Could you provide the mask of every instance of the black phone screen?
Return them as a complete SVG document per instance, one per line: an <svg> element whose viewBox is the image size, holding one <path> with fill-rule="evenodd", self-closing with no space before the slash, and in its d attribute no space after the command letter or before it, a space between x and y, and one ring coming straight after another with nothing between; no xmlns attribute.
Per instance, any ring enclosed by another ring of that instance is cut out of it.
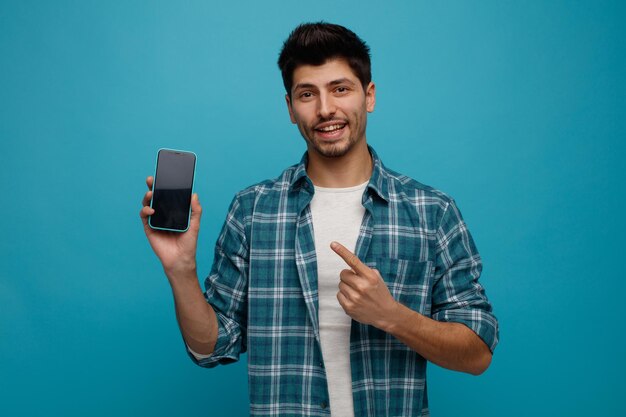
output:
<svg viewBox="0 0 626 417"><path fill-rule="evenodd" d="M158 154L151 206L156 211L150 216L149 223L150 227L157 229L162 229L182 232L187 230L190 213L190 207L196 159L195 154L188 152L161 149Z"/></svg>

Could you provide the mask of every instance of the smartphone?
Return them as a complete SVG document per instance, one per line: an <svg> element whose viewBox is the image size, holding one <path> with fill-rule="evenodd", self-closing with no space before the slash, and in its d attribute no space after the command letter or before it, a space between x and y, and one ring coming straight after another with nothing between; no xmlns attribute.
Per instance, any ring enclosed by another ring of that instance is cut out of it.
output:
<svg viewBox="0 0 626 417"><path fill-rule="evenodd" d="M158 153L152 190L152 197L150 205L155 211L148 219L149 226L153 229L177 232L184 232L188 230L191 213L191 198L193 189L196 163L196 156L194 152L168 149L160 149Z"/></svg>

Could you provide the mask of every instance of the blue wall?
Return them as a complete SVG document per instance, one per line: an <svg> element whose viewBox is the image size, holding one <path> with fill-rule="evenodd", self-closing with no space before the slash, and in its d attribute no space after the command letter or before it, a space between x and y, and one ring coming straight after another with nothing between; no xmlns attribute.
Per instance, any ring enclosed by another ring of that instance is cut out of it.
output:
<svg viewBox="0 0 626 417"><path fill-rule="evenodd" d="M433 416L615 416L623 408L626 362L623 309L625 277L624 171L617 166L625 154L625 6L617 1L444 2L369 2L357 1L278 2L36 1L1 1L0 6L0 359L0 416L244 416L248 409L246 361L209 371L194 366L186 357L176 325L170 288L144 237L138 214L146 176L152 174L155 152L160 146L193 150L199 155L196 186L205 210L199 246L199 266L202 276L209 271L214 243L232 195L244 186L275 175L300 159L305 143L287 117L276 59L283 39L298 22L323 19L349 26L371 45L378 98L376 112L370 116L368 138L388 166L452 194L459 204L485 261L483 281L501 324L501 340L490 369L478 378L429 366L429 391Z"/></svg>

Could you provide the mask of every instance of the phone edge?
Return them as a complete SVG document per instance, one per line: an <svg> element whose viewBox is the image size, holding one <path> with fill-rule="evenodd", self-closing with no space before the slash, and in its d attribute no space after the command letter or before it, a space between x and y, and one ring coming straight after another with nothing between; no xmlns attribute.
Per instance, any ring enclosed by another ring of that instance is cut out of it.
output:
<svg viewBox="0 0 626 417"><path fill-rule="evenodd" d="M158 162L159 156L161 151L165 151L182 152L192 154L194 157L194 166L192 180L192 198L194 193L196 173L197 163L198 158L196 153L192 151L182 150L178 149L164 148L159 148L157 152L154 171L153 183L151 191L153 191L157 180L157 175ZM151 219L152 215L148 216L148 224L151 229L155 230L168 231L180 233L183 233L189 230L192 209L190 204L189 212L188 217L187 226L184 230L176 229L172 229L153 226L151 223ZM150 208L152 208L154 192L151 197L150 204Z"/></svg>

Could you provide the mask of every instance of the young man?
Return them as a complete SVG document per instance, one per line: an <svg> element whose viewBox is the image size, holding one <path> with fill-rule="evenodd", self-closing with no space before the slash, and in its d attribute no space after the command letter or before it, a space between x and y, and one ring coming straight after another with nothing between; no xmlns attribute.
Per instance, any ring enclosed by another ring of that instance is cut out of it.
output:
<svg viewBox="0 0 626 417"><path fill-rule="evenodd" d="M238 360L240 353L248 352L251 415L298 416L408 416L429 414L426 390L426 360L454 370L480 375L489 365L498 337L498 324L480 283L481 260L454 201L444 194L386 168L366 140L367 113L375 108L375 85L371 81L369 47L351 31L338 25L318 23L300 25L285 42L279 59L290 117L306 141L307 150L300 163L286 169L278 178L254 185L236 194L216 246L213 266L203 295L196 273L196 244L202 210L197 195L193 196L190 230L182 234L156 232L147 226L151 191L145 193L141 215L148 240L161 261L173 291L179 325L193 361L208 368Z"/></svg>

